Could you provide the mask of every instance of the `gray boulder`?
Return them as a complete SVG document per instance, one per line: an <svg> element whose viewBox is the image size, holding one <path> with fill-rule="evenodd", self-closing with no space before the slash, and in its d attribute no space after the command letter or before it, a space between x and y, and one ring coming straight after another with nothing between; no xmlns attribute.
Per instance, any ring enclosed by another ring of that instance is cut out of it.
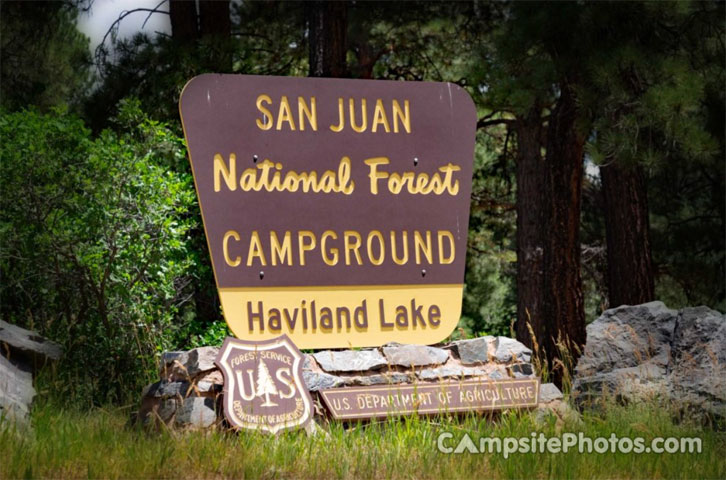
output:
<svg viewBox="0 0 726 480"><path fill-rule="evenodd" d="M539 398L539 403L548 403L555 400L561 400L564 398L562 393L558 387L552 383L545 383L540 385Z"/></svg>
<svg viewBox="0 0 726 480"><path fill-rule="evenodd" d="M217 368L214 362L219 350L217 347L208 346L206 347L201 347L182 352L167 352L162 355L160 377L172 380L188 380L202 373L210 371Z"/></svg>
<svg viewBox="0 0 726 480"><path fill-rule="evenodd" d="M726 370L726 321L723 314L704 307L688 308L678 311L669 309L661 302L651 302L643 305L620 307L608 310L587 327L587 343L575 371L573 386L573 397L580 406L594 405L605 393L624 400L659 399L682 406L696 407L695 412L726 416Z"/></svg>
<svg viewBox="0 0 726 480"><path fill-rule="evenodd" d="M500 336L496 338L495 347L495 351L494 355L499 363L509 363L514 361L525 362L530 362L532 351L517 340L507 337Z"/></svg>
<svg viewBox="0 0 726 480"><path fill-rule="evenodd" d="M462 364L483 364L489 362L488 353L488 342L494 338L492 337L482 337L474 339L462 340L451 343L456 352Z"/></svg>
<svg viewBox="0 0 726 480"><path fill-rule="evenodd" d="M10 352L10 360L14 361L16 356L21 357L23 361L27 361L33 363L44 363L48 360L59 360L62 354L62 346L43 337L34 332L0 320L0 346L3 346L2 353L7 356L7 352Z"/></svg>
<svg viewBox="0 0 726 480"><path fill-rule="evenodd" d="M396 345L383 347L383 352L389 364L395 366L409 367L414 366L425 366L441 364L445 363L448 358L448 352L442 349L423 345Z"/></svg>
<svg viewBox="0 0 726 480"><path fill-rule="evenodd" d="M344 384L343 378L322 372L308 371L303 371L303 379L309 391L314 392L325 389L338 387Z"/></svg>
<svg viewBox="0 0 726 480"><path fill-rule="evenodd" d="M674 333L672 362L669 367L670 379L670 392L672 396L681 399L682 403L726 417L726 320L723 314L703 307L681 309Z"/></svg>
<svg viewBox="0 0 726 480"><path fill-rule="evenodd" d="M379 369L387 365L386 359L376 349L355 351L353 350L335 351L327 350L314 353L313 356L322 369L328 372L354 372Z"/></svg>
<svg viewBox="0 0 726 480"><path fill-rule="evenodd" d="M58 360L63 352L61 346L33 332L0 320L0 420L9 420L19 424L26 424L32 401L36 393L33 387L33 377L34 369L43 366L48 360Z"/></svg>
<svg viewBox="0 0 726 480"><path fill-rule="evenodd" d="M347 377L343 377L344 385L349 386L370 386L375 385L398 384L406 383L412 380L413 375L409 376L408 374L395 372L390 372L381 374Z"/></svg>
<svg viewBox="0 0 726 480"><path fill-rule="evenodd" d="M441 366L441 367L425 369L418 372L418 378L422 380L433 380L451 378L458 378L478 376L485 377L488 372L483 369L475 367L457 366Z"/></svg>
<svg viewBox="0 0 726 480"><path fill-rule="evenodd" d="M510 368L511 373L514 378L532 378L536 377L532 363L519 363L517 364L513 364Z"/></svg>
<svg viewBox="0 0 726 480"><path fill-rule="evenodd" d="M193 429L203 429L212 426L217 420L217 413L215 407L215 402L213 398L197 397L189 397L184 399L182 403L176 410L175 425L178 427Z"/></svg>
<svg viewBox="0 0 726 480"><path fill-rule="evenodd" d="M599 318L587 326L587 342L584 353L579 362L576 370L579 375L600 371L640 366L647 363L662 369L664 374L670 358L670 346L678 312L667 308L662 302L653 302L636 306L623 306L605 311Z"/></svg>
<svg viewBox="0 0 726 480"><path fill-rule="evenodd" d="M31 403L36 393L33 387L33 379L32 374L29 370L25 370L13 364L4 357L0 355L0 420L6 419L21 424L26 422Z"/></svg>

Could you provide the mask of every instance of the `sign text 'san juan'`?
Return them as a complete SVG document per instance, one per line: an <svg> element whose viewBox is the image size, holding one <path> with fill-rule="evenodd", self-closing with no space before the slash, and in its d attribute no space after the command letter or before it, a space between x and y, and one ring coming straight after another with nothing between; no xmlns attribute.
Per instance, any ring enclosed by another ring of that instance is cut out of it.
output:
<svg viewBox="0 0 726 480"><path fill-rule="evenodd" d="M216 280L225 317L236 337L258 341L286 334L301 348L351 347L379 345L389 342L432 344L448 336L458 322L461 308L470 199L476 115L473 103L464 89L449 83L401 82L207 74L191 79L181 95L180 108Z"/></svg>

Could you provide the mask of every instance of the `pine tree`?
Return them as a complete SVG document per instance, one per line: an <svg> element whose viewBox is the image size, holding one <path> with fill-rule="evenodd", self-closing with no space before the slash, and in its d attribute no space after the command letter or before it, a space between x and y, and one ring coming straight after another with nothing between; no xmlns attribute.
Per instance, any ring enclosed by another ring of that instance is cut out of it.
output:
<svg viewBox="0 0 726 480"><path fill-rule="evenodd" d="M257 375L257 385L256 396L260 397L265 396L265 401L261 406L265 407L278 406L270 400L269 395L278 395L278 391L267 367L263 360L260 360Z"/></svg>

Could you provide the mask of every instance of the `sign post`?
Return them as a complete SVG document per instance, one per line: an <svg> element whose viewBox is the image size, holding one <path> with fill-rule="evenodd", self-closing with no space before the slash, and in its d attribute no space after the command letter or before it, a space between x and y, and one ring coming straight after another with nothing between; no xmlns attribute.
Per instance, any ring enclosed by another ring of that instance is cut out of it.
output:
<svg viewBox="0 0 726 480"><path fill-rule="evenodd" d="M227 323L238 338L259 341L286 334L299 348L363 347L393 342L429 344L439 342L452 332L460 318L468 227L476 117L474 104L464 89L449 83L372 81L207 74L192 79L181 94L180 110L219 294Z"/></svg>

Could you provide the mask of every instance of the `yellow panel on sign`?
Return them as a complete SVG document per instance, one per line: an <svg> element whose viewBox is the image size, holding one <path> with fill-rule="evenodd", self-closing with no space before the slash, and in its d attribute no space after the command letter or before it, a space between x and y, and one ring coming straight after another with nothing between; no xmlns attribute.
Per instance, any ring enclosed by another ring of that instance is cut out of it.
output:
<svg viewBox="0 0 726 480"><path fill-rule="evenodd" d="M344 345L351 347L375 346L391 342L429 344L436 343L451 333L457 324L461 310L463 284L441 285L285 287L220 288L220 296L225 317L233 333L239 338L270 339L286 333L299 348L332 348Z"/></svg>

